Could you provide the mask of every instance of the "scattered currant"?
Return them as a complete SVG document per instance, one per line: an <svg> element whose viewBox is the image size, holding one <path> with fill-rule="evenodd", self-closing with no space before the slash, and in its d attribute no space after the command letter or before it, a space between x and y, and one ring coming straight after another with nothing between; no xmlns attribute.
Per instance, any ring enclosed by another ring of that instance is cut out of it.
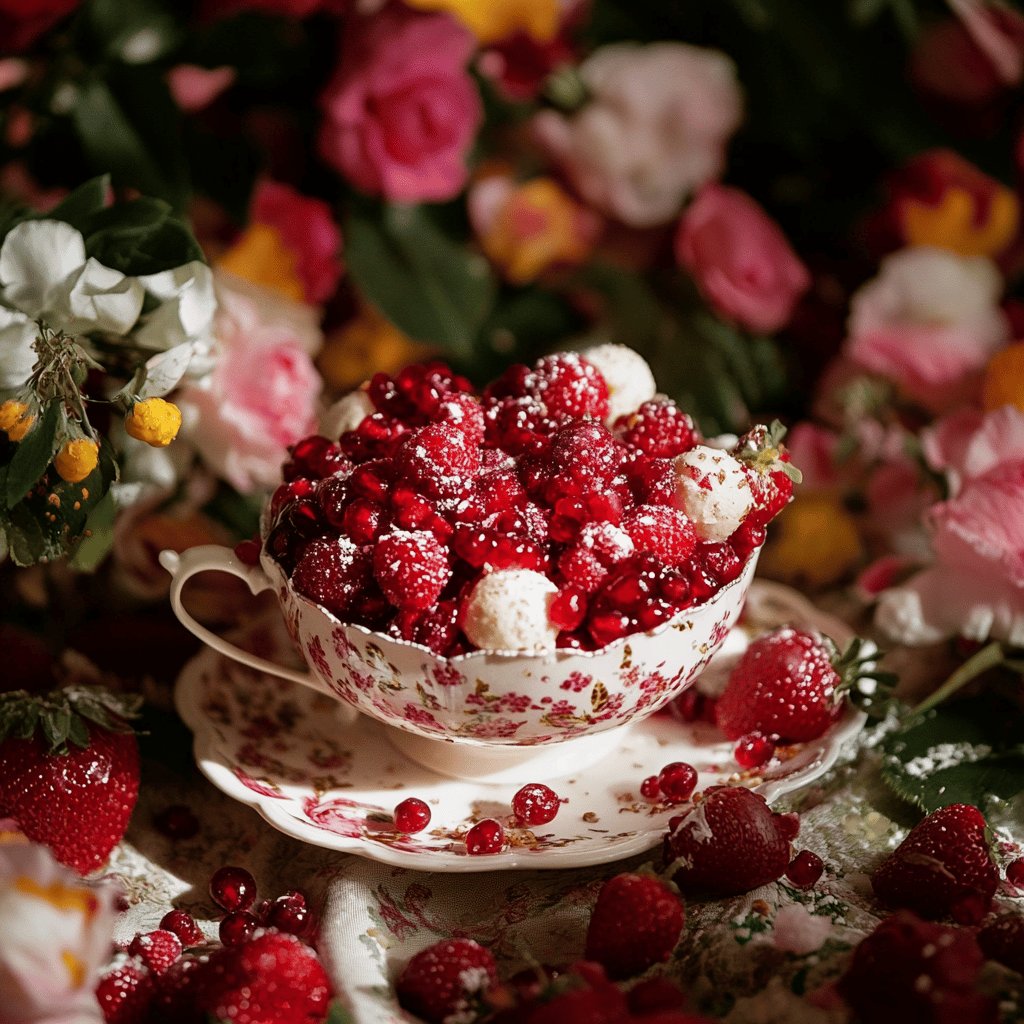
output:
<svg viewBox="0 0 1024 1024"><path fill-rule="evenodd" d="M216 904L228 912L247 911L255 901L257 892L255 880L246 869L236 866L224 866L215 872L209 883L209 894Z"/></svg>
<svg viewBox="0 0 1024 1024"><path fill-rule="evenodd" d="M693 766L684 762L671 762L662 768L657 778L659 788L661 793L669 803L679 803L687 800L692 796L698 780L698 773Z"/></svg>
<svg viewBox="0 0 1024 1024"><path fill-rule="evenodd" d="M411 797L403 800L395 807L394 814L395 829L399 832L406 834L414 834L423 830L429 825L431 818L431 813L427 804L419 798Z"/></svg>
<svg viewBox="0 0 1024 1024"><path fill-rule="evenodd" d="M537 783L531 783L524 786L513 796L511 804L517 825L524 827L544 825L553 820L557 815L561 801L557 794L548 786Z"/></svg>
<svg viewBox="0 0 1024 1024"><path fill-rule="evenodd" d="M795 885L800 888L809 888L815 884L821 876L824 870L824 863L818 855L808 850L802 850L795 856L786 869L786 877Z"/></svg>
<svg viewBox="0 0 1024 1024"><path fill-rule="evenodd" d="M219 928L219 936L222 943L226 946L238 945L251 939L260 923L254 915L246 911L234 911L229 913L221 920Z"/></svg>
<svg viewBox="0 0 1024 1024"><path fill-rule="evenodd" d="M504 846L504 830L500 822L492 818L485 818L470 828L465 837L467 853L471 855L486 855L500 853Z"/></svg>

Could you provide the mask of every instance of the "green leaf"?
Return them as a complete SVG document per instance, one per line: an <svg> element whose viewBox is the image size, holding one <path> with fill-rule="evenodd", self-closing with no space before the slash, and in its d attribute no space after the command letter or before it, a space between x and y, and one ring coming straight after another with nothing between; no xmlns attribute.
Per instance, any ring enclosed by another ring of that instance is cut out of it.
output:
<svg viewBox="0 0 1024 1024"><path fill-rule="evenodd" d="M75 548L70 563L71 568L84 572L91 573L98 567L112 547L114 522L116 507L112 492L108 490L92 509L86 521L82 538Z"/></svg>
<svg viewBox="0 0 1024 1024"><path fill-rule="evenodd" d="M17 565L22 567L34 565L44 558L50 556L50 545L40 523L27 508L23 502L10 511L10 522L6 530L12 561Z"/></svg>
<svg viewBox="0 0 1024 1024"><path fill-rule="evenodd" d="M351 275L362 292L384 315L409 336L422 342L435 343L456 357L469 358L480 327L492 306L496 285L487 261L438 229L422 207L369 204L364 202L356 204L348 220L346 239L346 261Z"/></svg>
<svg viewBox="0 0 1024 1024"><path fill-rule="evenodd" d="M986 695L952 703L912 718L904 727L885 738L882 777L898 795L928 813L948 804L962 802L984 809L994 799L1008 800L1024 790L1024 721L1015 707L999 697Z"/></svg>
<svg viewBox="0 0 1024 1024"><path fill-rule="evenodd" d="M39 218L60 220L66 222L80 231L84 231L90 218L105 208L111 185L109 174L104 174L96 177L77 187L60 203L45 214L38 214Z"/></svg>
<svg viewBox="0 0 1024 1024"><path fill-rule="evenodd" d="M99 211L89 222L86 246L87 253L106 265L130 275L141 275L155 273L203 258L202 251L189 230L174 214L169 204L159 199L143 197Z"/></svg>
<svg viewBox="0 0 1024 1024"><path fill-rule="evenodd" d="M40 420L19 444L8 468L5 494L7 506L11 509L24 497L44 473L51 462L58 447L57 431L61 418L61 401L52 401L47 406Z"/></svg>
<svg viewBox="0 0 1024 1024"><path fill-rule="evenodd" d="M132 64L147 63L163 55L177 42L180 31L170 13L154 0L91 0L87 7L91 31L96 42L110 58Z"/></svg>
<svg viewBox="0 0 1024 1024"><path fill-rule="evenodd" d="M329 1009L325 1024L353 1024L354 1019L349 1009L342 1005L341 1000L336 1000L331 1003Z"/></svg>

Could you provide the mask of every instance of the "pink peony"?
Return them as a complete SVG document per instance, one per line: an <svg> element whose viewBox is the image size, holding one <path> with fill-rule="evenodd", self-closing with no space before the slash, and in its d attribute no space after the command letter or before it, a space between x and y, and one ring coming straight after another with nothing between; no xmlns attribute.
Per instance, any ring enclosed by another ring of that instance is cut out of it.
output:
<svg viewBox="0 0 1024 1024"><path fill-rule="evenodd" d="M461 191L467 179L466 157L482 118L482 106L476 87L465 67L476 46L471 32L447 14L419 14L394 4L376 16L351 22L338 70L321 100L325 115L318 144L323 157L363 191L401 202L450 200Z"/></svg>
<svg viewBox="0 0 1024 1024"><path fill-rule="evenodd" d="M648 227L668 223L676 216L685 198L697 187L719 176L723 168L727 141L741 120L742 101L732 62L720 52L674 42L643 45L624 43L601 47L578 68L591 99L571 117L547 110L533 120L537 136L564 170L580 194L594 206L633 227Z"/></svg>
<svg viewBox="0 0 1024 1024"><path fill-rule="evenodd" d="M276 230L286 248L294 254L297 274L303 286L305 300L310 303L323 303L333 294L341 273L339 256L342 243L340 230L332 218L330 206L323 200L302 195L290 186L269 180L258 182L249 205L252 222L268 225Z"/></svg>
<svg viewBox="0 0 1024 1024"><path fill-rule="evenodd" d="M995 265L984 257L960 257L945 250L912 246L884 258L878 276L860 288L852 299L845 353L852 362L893 382L906 397L936 412L964 399L977 385L979 375L993 353L1009 340L1009 325L998 304L1004 283Z"/></svg>
<svg viewBox="0 0 1024 1024"><path fill-rule="evenodd" d="M178 399L184 418L183 433L211 469L243 493L277 483L288 446L315 430L321 381L311 361L322 341L314 308L287 301L219 270L215 275L218 307L213 329L219 355L211 374L182 390Z"/></svg>
<svg viewBox="0 0 1024 1024"><path fill-rule="evenodd" d="M719 314L752 331L773 332L784 326L790 318L795 304L811 283L809 272L793 251L780 228L753 199L740 190L718 184L711 184L704 187L682 216L675 241L676 259L692 275L702 293Z"/></svg>

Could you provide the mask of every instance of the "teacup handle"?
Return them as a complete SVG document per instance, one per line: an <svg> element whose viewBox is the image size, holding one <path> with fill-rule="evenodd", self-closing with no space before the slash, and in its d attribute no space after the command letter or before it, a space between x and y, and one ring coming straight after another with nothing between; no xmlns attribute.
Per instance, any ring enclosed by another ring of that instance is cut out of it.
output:
<svg viewBox="0 0 1024 1024"><path fill-rule="evenodd" d="M180 553L170 550L163 550L159 556L160 563L172 576L170 596L172 608L179 621L193 634L218 652L256 670L278 676L318 690L324 689L312 674L280 665L246 651L214 633L198 622L183 606L181 594L184 585L192 576L205 571L222 571L238 577L244 581L254 596L273 587L273 583L260 566L247 565L237 558L231 549L220 545L200 545Z"/></svg>

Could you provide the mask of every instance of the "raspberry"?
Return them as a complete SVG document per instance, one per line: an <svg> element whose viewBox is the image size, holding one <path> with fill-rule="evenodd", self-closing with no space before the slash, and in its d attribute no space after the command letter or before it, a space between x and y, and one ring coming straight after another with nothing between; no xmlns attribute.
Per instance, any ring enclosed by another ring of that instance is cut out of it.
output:
<svg viewBox="0 0 1024 1024"><path fill-rule="evenodd" d="M466 509L460 508L459 521L468 522L479 522L506 509L517 508L526 502L527 496L513 466L500 465L493 468L484 470L474 481L473 493L464 504Z"/></svg>
<svg viewBox="0 0 1024 1024"><path fill-rule="evenodd" d="M681 411L674 401L666 398L657 398L643 403L637 410L619 418L614 425L614 433L630 448L655 458L672 458L700 443L702 439L700 432L689 415Z"/></svg>
<svg viewBox="0 0 1024 1024"><path fill-rule="evenodd" d="M446 423L459 429L478 446L482 443L485 435L486 421L484 411L479 401L470 395L458 393L447 397L440 401L432 418L435 422Z"/></svg>
<svg viewBox="0 0 1024 1024"><path fill-rule="evenodd" d="M324 539L311 543L298 562L292 575L292 583L296 591L319 604L341 619L349 612L366 585L370 560L364 551L345 538Z"/></svg>
<svg viewBox="0 0 1024 1024"><path fill-rule="evenodd" d="M167 930L160 929L144 934L137 934L130 944L127 952L139 957L154 974L161 974L180 958L183 948L182 942L177 935Z"/></svg>
<svg viewBox="0 0 1024 1024"><path fill-rule="evenodd" d="M100 980L96 988L96 997L106 1024L145 1024L149 1019L149 1009L155 993L154 978L138 959L132 959L107 972Z"/></svg>
<svg viewBox="0 0 1024 1024"><path fill-rule="evenodd" d="M210 879L209 894L216 904L228 912L248 910L256 900L256 883L250 872L243 868L229 865L218 869Z"/></svg>
<svg viewBox="0 0 1024 1024"><path fill-rule="evenodd" d="M204 935L192 916L182 909L173 909L163 916L158 928L174 933L178 937L182 946L186 948L198 945L204 941Z"/></svg>
<svg viewBox="0 0 1024 1024"><path fill-rule="evenodd" d="M429 825L431 818L431 813L429 807L423 800L416 798L408 798L403 800L395 807L394 814L395 830L405 834L413 834L421 831Z"/></svg>
<svg viewBox="0 0 1024 1024"><path fill-rule="evenodd" d="M624 474L637 503L650 506L674 505L677 485L677 476L672 460L655 458L642 457L626 462L623 467Z"/></svg>
<svg viewBox="0 0 1024 1024"><path fill-rule="evenodd" d="M383 504L387 499L391 483L394 477L394 468L390 461L384 460L374 460L359 466L354 470L349 479L349 485L351 493L354 497L360 497Z"/></svg>
<svg viewBox="0 0 1024 1024"><path fill-rule="evenodd" d="M691 556L697 544L697 538L693 522L680 510L665 506L648 506L632 510L623 517L622 528L629 536L637 551L651 552L668 565L681 565Z"/></svg>
<svg viewBox="0 0 1024 1024"><path fill-rule="evenodd" d="M593 593L613 566L633 553L633 542L626 532L609 523L589 523L581 528L575 542L559 557L558 569L567 582L585 593Z"/></svg>
<svg viewBox="0 0 1024 1024"><path fill-rule="evenodd" d="M690 599L688 583L679 571L664 565L653 555L641 554L632 556L616 565L599 587L591 602L586 628L599 648L633 632L653 629L672 618Z"/></svg>
<svg viewBox="0 0 1024 1024"><path fill-rule="evenodd" d="M494 447L499 447L514 455L520 455L545 449L549 438L558 427L558 423L548 417L545 406L535 398L525 396L504 398L487 405L485 411L486 430L484 442Z"/></svg>
<svg viewBox="0 0 1024 1024"><path fill-rule="evenodd" d="M276 521L290 504L298 500L311 497L315 493L316 487L313 481L300 478L289 482L283 483L276 488L272 496L270 504L270 517L272 521Z"/></svg>
<svg viewBox="0 0 1024 1024"><path fill-rule="evenodd" d="M470 490L473 476L479 468L481 459L479 448L458 428L446 423L435 423L417 430L404 441L395 456L395 466L399 476L428 495L435 497L452 497L464 494Z"/></svg>
<svg viewBox="0 0 1024 1024"><path fill-rule="evenodd" d="M470 828L466 836L466 845L467 853L471 855L487 855L501 852L504 845L504 831L500 822L492 818L485 818Z"/></svg>
<svg viewBox="0 0 1024 1024"><path fill-rule="evenodd" d="M395 531L379 539L373 553L373 567L375 576L384 594L391 603L401 609L423 610L434 605L452 574L446 550L431 533L422 531L414 532Z"/></svg>
<svg viewBox="0 0 1024 1024"><path fill-rule="evenodd" d="M402 639L419 644L443 656L451 656L453 647L459 639L458 610L457 601L440 601L436 607L425 611L407 611L399 612L394 621L394 630Z"/></svg>
<svg viewBox="0 0 1024 1024"><path fill-rule="evenodd" d="M305 438L289 448L290 460L283 465L282 474L287 482L299 477L314 479L328 477L336 473L347 473L351 471L352 465L339 445L320 435L313 435Z"/></svg>
<svg viewBox="0 0 1024 1024"><path fill-rule="evenodd" d="M690 798L696 786L698 779L698 773L692 765L684 762L671 762L662 768L657 779L660 792L671 802L684 802Z"/></svg>
<svg viewBox="0 0 1024 1024"><path fill-rule="evenodd" d="M593 492L602 491L616 474L623 458L623 448L602 424L586 422L572 424L559 430L552 438L548 452L548 465L543 493L552 507L560 498L569 497L581 498Z"/></svg>
<svg viewBox="0 0 1024 1024"><path fill-rule="evenodd" d="M458 526L455 531L452 544L454 551L470 565L476 568L500 569L519 568L543 572L548 568L548 557L544 545L525 536L512 533L500 533L494 530L472 526Z"/></svg>
<svg viewBox="0 0 1024 1024"><path fill-rule="evenodd" d="M345 507L341 524L344 531L355 545L362 546L372 544L389 525L389 519L383 506L366 498L356 498Z"/></svg>
<svg viewBox="0 0 1024 1024"><path fill-rule="evenodd" d="M775 741L759 732L752 732L739 740L734 749L734 758L740 767L746 769L755 769L765 764L775 755Z"/></svg>
<svg viewBox="0 0 1024 1024"><path fill-rule="evenodd" d="M494 958L487 949L470 939L458 938L437 943L416 954L407 964L397 979L396 988L399 1002L403 1008L430 1024L440 1024L449 1019L476 1019L474 1009L478 1008L487 989L498 982Z"/></svg>
<svg viewBox="0 0 1024 1024"><path fill-rule="evenodd" d="M786 870L786 877L799 888L809 888L815 884L821 876L824 870L823 860L816 854L808 850L804 850L799 852L789 864Z"/></svg>
<svg viewBox="0 0 1024 1024"><path fill-rule="evenodd" d="M587 596L585 592L574 586L567 586L562 588L552 601L549 611L550 620L563 631L574 631L583 623L587 613ZM560 641L559 646L564 646Z"/></svg>
<svg viewBox="0 0 1024 1024"><path fill-rule="evenodd" d="M560 807L560 800L556 793L546 785L535 783L530 783L521 788L513 797L511 805L518 826L534 826L547 824L555 818Z"/></svg>
<svg viewBox="0 0 1024 1024"><path fill-rule="evenodd" d="M709 577L719 586L724 586L737 578L742 571L743 563L729 543L701 544L699 554L703 571Z"/></svg>
<svg viewBox="0 0 1024 1024"><path fill-rule="evenodd" d="M603 421L608 413L608 388L603 376L595 367L574 353L561 353L540 358L535 365L533 376L526 382L533 395L543 402L550 416L561 416L579 419L590 417Z"/></svg>

